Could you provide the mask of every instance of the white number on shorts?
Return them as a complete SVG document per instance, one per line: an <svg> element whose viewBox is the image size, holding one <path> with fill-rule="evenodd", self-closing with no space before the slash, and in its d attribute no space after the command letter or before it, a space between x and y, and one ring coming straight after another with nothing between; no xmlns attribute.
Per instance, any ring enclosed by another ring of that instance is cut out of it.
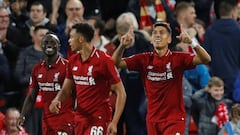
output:
<svg viewBox="0 0 240 135"><path fill-rule="evenodd" d="M66 132L59 131L58 130L57 135L68 135Z"/></svg>
<svg viewBox="0 0 240 135"><path fill-rule="evenodd" d="M101 126L96 127L98 126L92 126L91 129L90 135L103 135L103 127Z"/></svg>

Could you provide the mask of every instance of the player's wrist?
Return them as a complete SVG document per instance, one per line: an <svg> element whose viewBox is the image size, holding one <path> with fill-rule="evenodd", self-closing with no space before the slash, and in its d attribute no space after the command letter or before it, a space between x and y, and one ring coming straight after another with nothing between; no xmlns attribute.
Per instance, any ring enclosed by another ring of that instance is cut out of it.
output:
<svg viewBox="0 0 240 135"><path fill-rule="evenodd" d="M191 46L194 48L199 45L199 44L197 40L193 38L192 41Z"/></svg>

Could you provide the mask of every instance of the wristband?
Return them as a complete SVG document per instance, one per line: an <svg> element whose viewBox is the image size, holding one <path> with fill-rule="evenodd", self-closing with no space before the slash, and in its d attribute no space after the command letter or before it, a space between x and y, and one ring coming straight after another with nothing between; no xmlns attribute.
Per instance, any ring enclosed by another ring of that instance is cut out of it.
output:
<svg viewBox="0 0 240 135"><path fill-rule="evenodd" d="M192 38L192 42L191 45L194 49L197 45L199 45L198 41L194 38Z"/></svg>

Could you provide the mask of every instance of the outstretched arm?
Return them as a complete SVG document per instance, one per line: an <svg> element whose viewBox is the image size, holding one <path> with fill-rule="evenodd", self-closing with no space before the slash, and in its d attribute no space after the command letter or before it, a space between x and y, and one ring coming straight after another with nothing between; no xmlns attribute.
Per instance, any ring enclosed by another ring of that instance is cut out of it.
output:
<svg viewBox="0 0 240 135"><path fill-rule="evenodd" d="M108 129L108 134L116 134L117 132L117 125L120 118L124 109L125 104L126 100L126 95L124 87L122 83L123 82L119 82L119 83L112 85L111 88L116 94L117 96L116 100L115 111L114 113L112 122L109 124Z"/></svg>
<svg viewBox="0 0 240 135"><path fill-rule="evenodd" d="M49 107L50 112L55 113L59 113L59 111L61 107L61 103L65 102L68 99L72 96L72 91L75 87L74 88L74 84L73 80L67 79L67 77L64 81L62 88L58 93L54 99L53 98L52 102Z"/></svg>

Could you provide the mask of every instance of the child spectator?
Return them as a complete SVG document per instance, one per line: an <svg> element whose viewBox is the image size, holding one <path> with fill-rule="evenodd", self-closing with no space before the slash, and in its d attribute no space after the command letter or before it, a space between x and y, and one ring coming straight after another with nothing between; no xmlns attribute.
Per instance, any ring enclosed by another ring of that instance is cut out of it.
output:
<svg viewBox="0 0 240 135"><path fill-rule="evenodd" d="M216 135L225 122L228 122L228 111L227 107L231 106L232 102L228 99L223 99L224 93L224 84L223 80L218 77L211 77L211 78L208 83L207 87L196 92L195 93L192 98L193 102L192 110L193 112L193 117L198 127L198 135Z"/></svg>

